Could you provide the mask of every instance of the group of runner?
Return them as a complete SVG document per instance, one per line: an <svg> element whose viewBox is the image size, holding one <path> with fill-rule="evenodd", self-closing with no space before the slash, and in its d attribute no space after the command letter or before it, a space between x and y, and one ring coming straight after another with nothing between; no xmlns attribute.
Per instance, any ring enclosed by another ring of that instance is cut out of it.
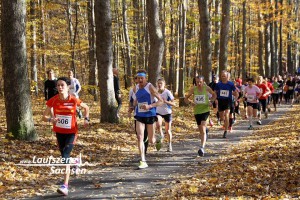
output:
<svg viewBox="0 0 300 200"><path fill-rule="evenodd" d="M267 119L270 109L270 102L273 101L274 109L276 112L278 104L282 103L284 97L286 103L293 105L295 99L299 103L300 85L300 78L289 76L284 80L279 76L268 80L259 75L257 82L252 78L248 78L242 85L242 80L230 81L230 73L226 71L222 71L220 75L220 82L215 75L213 82L208 85L205 82L204 77L200 76L195 77L195 83L186 94L184 99L185 103L193 106L195 119L200 133L200 144L198 152L199 156L204 156L207 137L207 126L212 108L217 108L217 117L218 123L224 127L223 138L227 137L228 132L230 132L235 121L235 113L240 114L239 107L239 102L244 102L244 106L246 110L245 118L249 119L249 129L253 129L253 120L257 119L257 124L262 124L261 117L263 113ZM161 149L162 140L165 138L162 127L163 120L165 123L165 131L168 142L167 151L172 151L172 133L171 129L172 119L172 106L175 106L174 97L170 90L165 88L166 82L161 78L157 80L156 87L147 81L147 71L140 69L135 77L135 83L129 94L129 105L128 114L134 112L135 126L135 130L138 141L138 147L141 160L138 165L138 168L143 169L148 167L146 160L146 155L148 143L155 144L157 150ZM72 81L73 76L62 77L55 80L57 95L49 98L51 92L47 91L47 107L44 112L42 120L53 124L53 130L56 134L59 148L62 158L67 162L76 140L78 130L77 126L76 113L77 107L82 107L84 111L84 124L88 126L89 120L89 107L84 103L77 96L70 93L74 87L72 87ZM70 170L66 170L64 184L59 187L57 191L64 195L68 195L68 186ZM49 70L49 77L53 78L53 70ZM160 134L155 135L156 128ZM68 164L66 168L70 168Z"/></svg>

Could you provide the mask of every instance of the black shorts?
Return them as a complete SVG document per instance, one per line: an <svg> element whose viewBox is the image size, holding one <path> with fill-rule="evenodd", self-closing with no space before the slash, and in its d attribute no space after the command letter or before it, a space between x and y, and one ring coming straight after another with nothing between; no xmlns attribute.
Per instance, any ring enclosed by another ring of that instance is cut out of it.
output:
<svg viewBox="0 0 300 200"><path fill-rule="evenodd" d="M148 117L141 117L135 116L134 118L138 121L144 124L153 124L157 121L157 117L156 116Z"/></svg>
<svg viewBox="0 0 300 200"><path fill-rule="evenodd" d="M59 149L61 153L62 158L64 158L64 163L69 163L68 160L69 162L70 155L76 141L77 135L74 133L68 134L56 133L57 141Z"/></svg>
<svg viewBox="0 0 300 200"><path fill-rule="evenodd" d="M258 109L259 105L259 103L251 103L247 102L247 108L248 106L253 108L254 109Z"/></svg>
<svg viewBox="0 0 300 200"><path fill-rule="evenodd" d="M230 99L218 99L218 111L220 112L224 111L228 109L230 109L230 108L232 105L232 100Z"/></svg>
<svg viewBox="0 0 300 200"><path fill-rule="evenodd" d="M162 115L158 113L156 114L160 116L164 119L164 121L168 123L172 121L172 115L170 114Z"/></svg>
<svg viewBox="0 0 300 200"><path fill-rule="evenodd" d="M206 121L208 118L210 114L210 112L205 112L207 113L197 114L195 116L195 120L196 118L197 125L201 125L202 120L203 121Z"/></svg>

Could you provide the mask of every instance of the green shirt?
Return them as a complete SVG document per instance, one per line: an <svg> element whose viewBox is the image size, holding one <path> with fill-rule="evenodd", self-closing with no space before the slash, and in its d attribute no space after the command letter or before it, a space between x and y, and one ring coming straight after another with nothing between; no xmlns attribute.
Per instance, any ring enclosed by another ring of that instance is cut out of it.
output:
<svg viewBox="0 0 300 200"><path fill-rule="evenodd" d="M196 105L194 107L194 114L202 114L210 111L209 101L208 92L206 90L206 86L204 86L202 87L202 91L199 91L199 89L196 85L194 88L194 102Z"/></svg>

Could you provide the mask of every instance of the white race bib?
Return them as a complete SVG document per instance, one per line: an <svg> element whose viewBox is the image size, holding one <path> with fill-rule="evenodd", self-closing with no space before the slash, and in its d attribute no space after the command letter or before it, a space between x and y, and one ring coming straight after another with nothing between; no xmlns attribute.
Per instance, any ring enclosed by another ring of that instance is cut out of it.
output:
<svg viewBox="0 0 300 200"><path fill-rule="evenodd" d="M293 90L294 89L293 86L289 86L289 90Z"/></svg>
<svg viewBox="0 0 300 200"><path fill-rule="evenodd" d="M194 99L195 104L204 104L206 102L205 95L196 95L195 94Z"/></svg>
<svg viewBox="0 0 300 200"><path fill-rule="evenodd" d="M148 102L140 102L142 103L138 103L138 111L139 113L144 112L148 112L148 110L142 108L143 105L148 105Z"/></svg>
<svg viewBox="0 0 300 200"><path fill-rule="evenodd" d="M255 99L255 95L248 95L247 98L248 101L254 101Z"/></svg>
<svg viewBox="0 0 300 200"><path fill-rule="evenodd" d="M71 129L72 120L72 116L66 115L56 115L56 118L58 118L58 122L57 120L56 127L57 127L65 129Z"/></svg>
<svg viewBox="0 0 300 200"><path fill-rule="evenodd" d="M223 97L229 97L229 90L220 90L220 96Z"/></svg>

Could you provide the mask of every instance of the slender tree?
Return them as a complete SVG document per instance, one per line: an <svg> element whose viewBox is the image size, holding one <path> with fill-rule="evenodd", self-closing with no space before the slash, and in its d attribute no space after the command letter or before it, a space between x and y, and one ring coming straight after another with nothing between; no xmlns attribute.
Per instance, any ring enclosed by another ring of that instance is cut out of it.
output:
<svg viewBox="0 0 300 200"><path fill-rule="evenodd" d="M31 73L31 79L34 85L33 84L35 94L37 97L38 93L38 82L37 56L37 32L36 19L37 21L36 12L36 0L30 0L30 18L31 22L30 26L31 36L31 51L30 55Z"/></svg>
<svg viewBox="0 0 300 200"><path fill-rule="evenodd" d="M187 10L186 0L183 0L181 6L181 18L180 16L181 24L179 31L180 30L179 49L180 53L179 54L179 81L178 94L180 99L179 100L179 106L183 106L186 105L184 101L184 87L185 73L186 63L185 59L186 53L186 29L186 8Z"/></svg>
<svg viewBox="0 0 300 200"><path fill-rule="evenodd" d="M112 64L113 64L112 39L112 26L111 11L110 0L95 1L95 12L96 34L96 52L98 64L100 97L101 115L100 122L108 122L113 123L118 122L117 113L116 103L114 94Z"/></svg>
<svg viewBox="0 0 300 200"><path fill-rule="evenodd" d="M94 96L94 100L97 101L98 101L98 93L96 89L97 85L98 87L98 76L97 78L98 72L97 66L96 51L96 47L95 28L95 23L94 4L94 0L88 0L87 5L87 9L88 29L88 38L89 50L88 54L89 60L88 58L89 68L89 82L88 84L95 87L95 88L93 88L89 89L90 93Z"/></svg>
<svg viewBox="0 0 300 200"><path fill-rule="evenodd" d="M209 11L209 1L207 0L198 0L198 4L200 17L200 35L201 49L202 69L202 74L207 82L211 82L212 72L211 50L211 40L210 36L211 32L211 23Z"/></svg>
<svg viewBox="0 0 300 200"><path fill-rule="evenodd" d="M30 85L28 77L28 72L26 52L25 22L26 16L26 0L3 0L1 8L1 40L3 69L4 85L7 131L12 133L15 138L25 140L35 140L37 137L33 122L30 89Z"/></svg>
<svg viewBox="0 0 300 200"><path fill-rule="evenodd" d="M221 23L220 42L220 51L219 64L220 66L219 71L220 69L219 74L221 74L221 71L226 70L227 70L228 64L228 39L229 35L230 17L230 13L231 1L229 0L222 0L222 19Z"/></svg>
<svg viewBox="0 0 300 200"><path fill-rule="evenodd" d="M158 0L147 0L147 7L148 25L148 29L150 41L150 45L149 60L148 64L149 68L148 72L149 76L149 82L153 83L154 85L161 74L161 70L162 58L164 50L164 40L161 29L160 25Z"/></svg>

